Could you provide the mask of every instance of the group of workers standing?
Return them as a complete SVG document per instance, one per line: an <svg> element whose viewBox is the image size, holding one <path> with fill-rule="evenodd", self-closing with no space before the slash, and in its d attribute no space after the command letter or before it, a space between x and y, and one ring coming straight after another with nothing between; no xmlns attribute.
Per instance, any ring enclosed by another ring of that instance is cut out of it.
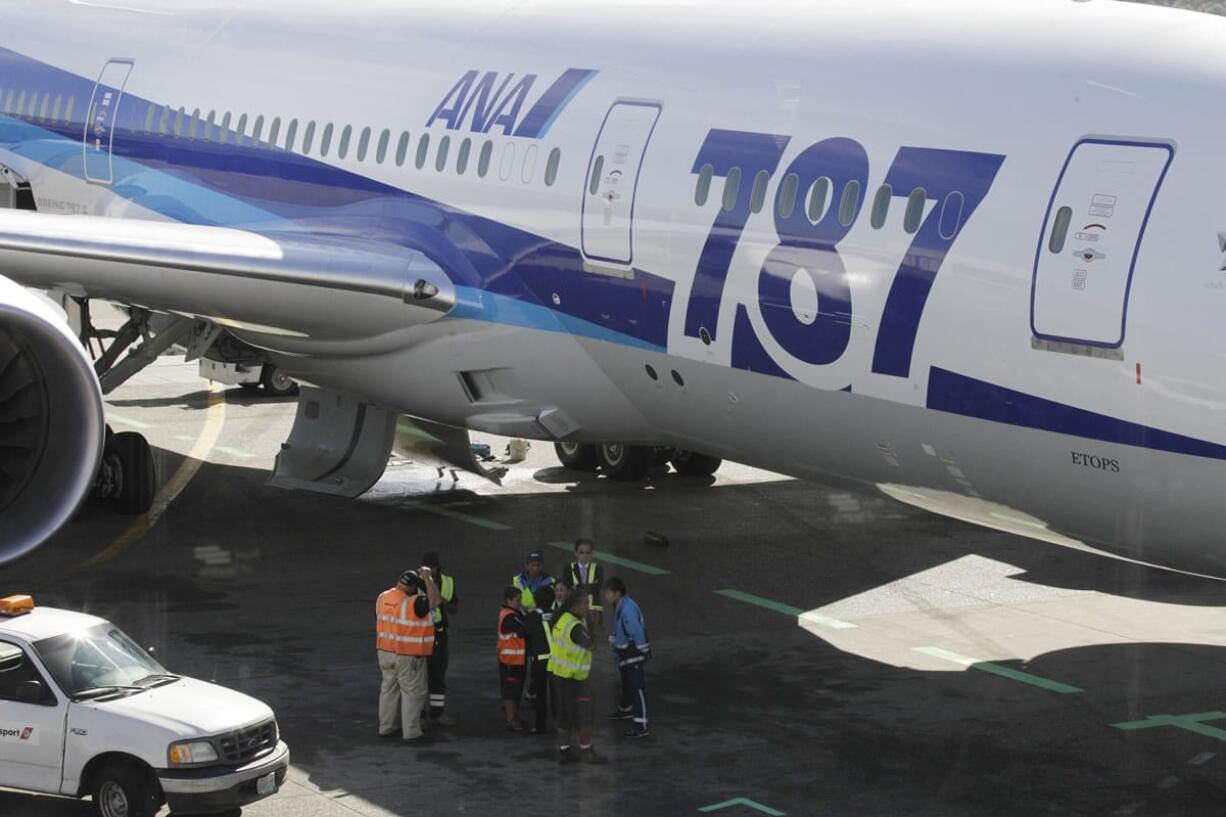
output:
<svg viewBox="0 0 1226 817"><path fill-rule="evenodd" d="M591 747L595 716L590 676L597 635L603 630L605 607L612 609L612 631L608 638L621 680L620 700L608 718L634 722L625 735L633 739L650 735L644 665L652 653L642 612L619 577L604 578L603 567L594 561L594 543L582 537L574 545L575 557L562 577L555 578L545 571L542 551L529 552L524 570L504 589L497 622L497 653L501 694L506 731L546 734L549 715L554 715L560 762L603 762ZM419 569L403 572L395 586L380 595L376 604L377 649L383 678L379 710L379 734L416 743L424 738L423 725L449 726L454 722L444 714L448 654L446 617L459 611L454 579L443 573L436 553L426 553ZM524 698L533 704L535 718L530 728L520 720L519 709Z"/></svg>

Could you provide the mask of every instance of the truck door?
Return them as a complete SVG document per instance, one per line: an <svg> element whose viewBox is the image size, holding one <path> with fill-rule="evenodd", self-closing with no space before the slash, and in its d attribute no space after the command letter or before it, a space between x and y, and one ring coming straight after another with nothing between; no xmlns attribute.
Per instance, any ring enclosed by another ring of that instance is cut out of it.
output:
<svg viewBox="0 0 1226 817"><path fill-rule="evenodd" d="M1175 150L1170 144L1085 138L1074 147L1058 180L1045 220L1034 267L1031 304L1031 324L1034 335L1043 340L1117 349L1124 343L1129 293L1134 269L1149 215Z"/></svg>
<svg viewBox="0 0 1226 817"><path fill-rule="evenodd" d="M84 168L86 181L109 185L113 180L113 165L112 156L116 118L127 81L133 66L133 60L114 59L105 65L96 84L91 100L85 125L83 142L84 146Z"/></svg>
<svg viewBox="0 0 1226 817"><path fill-rule="evenodd" d="M610 108L603 123L590 159L582 207L581 237L584 256L592 261L629 266L633 260L633 226L635 195L642 163L650 139L661 110L660 103L618 99Z"/></svg>
<svg viewBox="0 0 1226 817"><path fill-rule="evenodd" d="M17 644L0 640L0 786L55 793L59 793L68 701L55 694L28 654ZM39 704L18 701L18 690L28 681L40 681L46 694Z"/></svg>

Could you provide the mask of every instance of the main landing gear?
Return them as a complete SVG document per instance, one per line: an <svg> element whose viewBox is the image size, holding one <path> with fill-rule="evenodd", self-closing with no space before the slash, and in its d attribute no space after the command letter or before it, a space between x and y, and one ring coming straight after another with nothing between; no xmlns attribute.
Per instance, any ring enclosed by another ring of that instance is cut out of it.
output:
<svg viewBox="0 0 1226 817"><path fill-rule="evenodd" d="M92 495L95 499L107 501L120 513L134 515L148 511L153 503L157 486L156 471L150 445L144 436L134 432L114 433L108 426L101 464L95 482Z"/></svg>
<svg viewBox="0 0 1226 817"><path fill-rule="evenodd" d="M599 470L612 480L630 482L645 479L653 468L671 465L680 476L704 477L713 475L723 462L718 458L670 447L634 446L614 443L600 444L555 443L555 452L564 468L572 470L589 472Z"/></svg>

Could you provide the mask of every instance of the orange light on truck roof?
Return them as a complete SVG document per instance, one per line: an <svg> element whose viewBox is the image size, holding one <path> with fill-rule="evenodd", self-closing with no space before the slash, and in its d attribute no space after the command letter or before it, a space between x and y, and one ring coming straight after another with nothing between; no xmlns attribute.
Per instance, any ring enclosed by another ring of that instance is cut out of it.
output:
<svg viewBox="0 0 1226 817"><path fill-rule="evenodd" d="M0 599L0 616L15 616L27 613L34 609L34 601L32 597L28 595L15 595Z"/></svg>

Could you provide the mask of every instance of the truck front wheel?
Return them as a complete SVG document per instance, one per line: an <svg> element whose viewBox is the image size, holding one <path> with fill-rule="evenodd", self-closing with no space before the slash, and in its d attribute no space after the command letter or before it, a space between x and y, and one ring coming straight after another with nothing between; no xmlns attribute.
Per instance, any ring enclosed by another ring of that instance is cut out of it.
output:
<svg viewBox="0 0 1226 817"><path fill-rule="evenodd" d="M95 775L91 791L96 812L99 817L153 817L159 807L155 786L148 772L131 764L114 763L104 767Z"/></svg>

